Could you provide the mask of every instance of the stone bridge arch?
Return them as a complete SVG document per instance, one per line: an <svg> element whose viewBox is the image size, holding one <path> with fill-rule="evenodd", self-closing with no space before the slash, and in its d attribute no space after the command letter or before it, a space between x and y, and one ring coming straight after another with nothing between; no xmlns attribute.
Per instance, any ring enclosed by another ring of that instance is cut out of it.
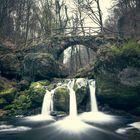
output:
<svg viewBox="0 0 140 140"><path fill-rule="evenodd" d="M49 43L51 47L52 48L48 51L53 54L56 59L60 59L59 58L64 51L66 49L71 46L78 45L84 45L84 46L89 48L95 51L96 52L100 47L105 45L110 44L117 42L117 40L113 38L107 38L103 36L71 36L67 37L56 37L51 39Z"/></svg>

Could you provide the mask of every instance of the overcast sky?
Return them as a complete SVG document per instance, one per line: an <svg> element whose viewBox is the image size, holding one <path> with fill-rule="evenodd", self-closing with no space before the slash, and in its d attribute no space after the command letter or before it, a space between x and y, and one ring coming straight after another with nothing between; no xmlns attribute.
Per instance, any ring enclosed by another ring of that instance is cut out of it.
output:
<svg viewBox="0 0 140 140"><path fill-rule="evenodd" d="M108 10L106 10L110 8L112 4L112 0L100 0L100 5L103 15L103 21L105 21L105 19L106 19L108 14ZM72 1L74 0L66 0L67 4L71 7L74 7L72 5ZM69 14L70 14L70 13L69 12Z"/></svg>
<svg viewBox="0 0 140 140"><path fill-rule="evenodd" d="M106 10L110 8L112 4L112 0L100 0L100 4L103 15L103 20L105 20L106 19L108 14L108 10Z"/></svg>

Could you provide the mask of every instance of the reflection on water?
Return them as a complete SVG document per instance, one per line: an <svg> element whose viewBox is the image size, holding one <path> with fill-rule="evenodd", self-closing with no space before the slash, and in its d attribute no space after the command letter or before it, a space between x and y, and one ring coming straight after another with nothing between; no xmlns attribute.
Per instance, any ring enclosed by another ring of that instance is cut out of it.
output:
<svg viewBox="0 0 140 140"><path fill-rule="evenodd" d="M92 139L99 140L125 140L123 137L123 139L119 136L118 136L114 133L110 132L106 130L106 131L100 128L90 125L87 124L81 121L77 118L69 118L69 117L65 119L49 125L50 126L46 126L40 129L41 133L43 129L43 136L40 137L40 139L45 140L46 137L49 140L82 140L94 140Z"/></svg>
<svg viewBox="0 0 140 140"><path fill-rule="evenodd" d="M100 112L99 111L97 116L97 114L93 116L93 113L86 113L79 115L81 116L73 117L69 116L63 119L56 121L51 117L47 117L40 115L30 117L26 117L18 120L16 117L14 121L5 120L7 121L1 122L0 123L0 140L31 140L29 139L36 140L125 140L127 139L124 133L121 137L122 131L126 131L121 128L129 128L133 127L128 125L133 122L126 122L125 118L121 118L120 121L116 121L116 117L104 114ZM139 126L139 122L135 125ZM112 127L107 127L108 125ZM84 120L85 122L81 121ZM112 122L114 123L109 123ZM122 123L125 122L127 123Z"/></svg>

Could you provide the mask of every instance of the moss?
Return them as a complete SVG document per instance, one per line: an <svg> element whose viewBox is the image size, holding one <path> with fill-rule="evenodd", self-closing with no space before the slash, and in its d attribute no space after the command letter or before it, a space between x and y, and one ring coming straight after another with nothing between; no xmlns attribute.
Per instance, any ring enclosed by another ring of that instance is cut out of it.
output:
<svg viewBox="0 0 140 140"><path fill-rule="evenodd" d="M57 89L56 90L54 97L54 106L57 111L61 111L68 112L69 106L69 92L67 88L62 87Z"/></svg>
<svg viewBox="0 0 140 140"><path fill-rule="evenodd" d="M4 101L5 99L7 103L11 103L13 101L14 97L15 93L16 95L17 89L14 87L16 87L16 83L14 82L12 82L6 79L7 78L0 77L0 90L1 88L0 93L0 97L4 99Z"/></svg>
<svg viewBox="0 0 140 140"><path fill-rule="evenodd" d="M112 72L113 73L117 73L123 69L129 66L132 67L140 67L140 60L139 62L140 56L140 45L139 45L134 42L128 42L128 43L119 48L117 46L113 46L109 48L110 47L105 47L98 51L98 53L96 61L94 68L95 72L95 74L102 73L104 71Z"/></svg>
<svg viewBox="0 0 140 140"><path fill-rule="evenodd" d="M44 81L32 82L29 89L31 92L39 92L37 93L42 92L45 90L44 86L48 86L49 85L49 81L47 80L42 80Z"/></svg>
<svg viewBox="0 0 140 140"><path fill-rule="evenodd" d="M6 103L7 105L7 102L4 98L0 98L0 106L3 107Z"/></svg>
<svg viewBox="0 0 140 140"><path fill-rule="evenodd" d="M50 83L47 81L39 81L37 82L32 82L28 92L29 92L29 95L32 102L32 107L36 107L41 106L44 95L46 93L46 89L43 87L46 86Z"/></svg>
<svg viewBox="0 0 140 140"><path fill-rule="evenodd" d="M31 107L31 101L29 95L24 94L20 94L22 95L17 96L12 103L13 104L8 105L3 108L6 110L8 110L9 114L9 116L18 115L22 115L28 112L28 110L27 109Z"/></svg>
<svg viewBox="0 0 140 140"><path fill-rule="evenodd" d="M31 102L29 96L25 95L21 95L17 97L13 102L13 104L14 104L16 109L26 109L30 107L31 106Z"/></svg>
<svg viewBox="0 0 140 140"><path fill-rule="evenodd" d="M57 86L54 84L49 84L51 85L47 86L47 88L50 92L52 90Z"/></svg>
<svg viewBox="0 0 140 140"><path fill-rule="evenodd" d="M12 94L16 92L16 89L14 88L7 88L9 89L5 89L0 92L0 95L3 95Z"/></svg>

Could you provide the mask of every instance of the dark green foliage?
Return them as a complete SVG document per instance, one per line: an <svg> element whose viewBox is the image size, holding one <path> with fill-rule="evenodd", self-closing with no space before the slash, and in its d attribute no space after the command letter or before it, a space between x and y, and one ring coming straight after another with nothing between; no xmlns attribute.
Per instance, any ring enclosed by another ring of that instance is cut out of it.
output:
<svg viewBox="0 0 140 140"><path fill-rule="evenodd" d="M25 94L27 93L22 93L22 94L18 96L14 99L13 103L9 105L4 108L6 110L8 110L9 114L8 115L10 116L13 115L11 116L16 115L22 115L26 113L27 113L27 109L30 108L31 104L31 101L29 95Z"/></svg>
<svg viewBox="0 0 140 140"><path fill-rule="evenodd" d="M14 98L16 91L16 86L15 88L16 84L15 82L12 82L6 79L7 78L0 77L0 108L1 108L5 105L10 104L14 99Z"/></svg>
<svg viewBox="0 0 140 140"><path fill-rule="evenodd" d="M47 81L48 80L45 81L33 82L30 87L28 91L30 93L28 93L30 98L32 102L32 105L31 105L33 108L41 106L39 107L41 107L44 95L46 92L45 88L43 87L46 86L50 83Z"/></svg>
<svg viewBox="0 0 140 140"><path fill-rule="evenodd" d="M26 90L18 92L17 93L14 97L13 101L9 104L6 104L5 108L4 106L3 106L5 110L9 111L8 112L9 117L10 116L17 115L21 115L28 114L28 111L31 110L35 109L42 106L42 102L44 97L44 95L46 92L45 88L43 87L49 85L49 81L45 80L44 81L32 82L28 90ZM4 100L0 100L0 101L4 103L3 104L5 103Z"/></svg>

